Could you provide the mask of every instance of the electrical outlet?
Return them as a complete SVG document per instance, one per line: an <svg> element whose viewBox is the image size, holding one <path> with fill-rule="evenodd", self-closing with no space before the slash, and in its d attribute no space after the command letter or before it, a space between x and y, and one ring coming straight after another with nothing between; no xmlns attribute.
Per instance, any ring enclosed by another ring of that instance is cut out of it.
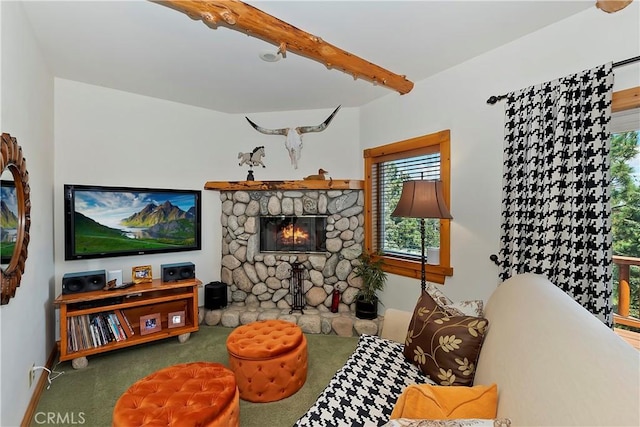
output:
<svg viewBox="0 0 640 427"><path fill-rule="evenodd" d="M36 373L35 367L35 363L33 363L31 368L29 370L29 388L31 387L33 382L35 378L35 371Z"/></svg>

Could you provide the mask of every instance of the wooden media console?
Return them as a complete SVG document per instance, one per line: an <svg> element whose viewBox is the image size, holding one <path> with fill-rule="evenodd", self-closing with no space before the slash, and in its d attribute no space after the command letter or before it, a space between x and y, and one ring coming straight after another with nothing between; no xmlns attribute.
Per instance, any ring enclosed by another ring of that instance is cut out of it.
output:
<svg viewBox="0 0 640 427"><path fill-rule="evenodd" d="M199 330L198 313L198 288L203 283L197 279L190 279L173 282L163 282L158 278L149 283L138 284L124 289L102 290L62 295L58 296L53 303L60 307L60 361L73 360L75 369L87 365L86 357L91 355L180 335L181 342L187 339L191 333Z"/></svg>

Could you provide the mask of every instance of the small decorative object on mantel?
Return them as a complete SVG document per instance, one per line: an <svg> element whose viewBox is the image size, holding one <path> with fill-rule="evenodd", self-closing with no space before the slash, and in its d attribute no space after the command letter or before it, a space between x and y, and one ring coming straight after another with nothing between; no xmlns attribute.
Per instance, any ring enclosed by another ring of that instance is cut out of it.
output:
<svg viewBox="0 0 640 427"><path fill-rule="evenodd" d="M246 163L249 167L253 167L261 165L263 168L266 167L263 163L261 158L265 156L265 151L264 146L259 146L254 148L252 152L242 153L241 151L238 155L238 159L240 159L239 167Z"/></svg>
<svg viewBox="0 0 640 427"><path fill-rule="evenodd" d="M242 153L241 151L238 155L238 159L240 159L239 167L245 164L249 165L249 169L246 180L249 181L254 181L255 179L253 173L252 167L261 165L263 168L266 167L262 161L262 159L265 155L265 151L264 146L259 146L254 148L252 152Z"/></svg>
<svg viewBox="0 0 640 427"><path fill-rule="evenodd" d="M330 173L322 168L321 167L318 171L318 174L310 175L303 178L303 180L326 180L325 174Z"/></svg>

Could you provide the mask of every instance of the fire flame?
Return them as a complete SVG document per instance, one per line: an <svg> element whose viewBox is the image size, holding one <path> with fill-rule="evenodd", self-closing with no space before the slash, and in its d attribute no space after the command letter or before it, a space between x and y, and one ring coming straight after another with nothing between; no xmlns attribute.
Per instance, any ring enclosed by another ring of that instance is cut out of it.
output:
<svg viewBox="0 0 640 427"><path fill-rule="evenodd" d="M294 227L292 223L281 229L282 240L295 244L305 243L309 238L309 233L303 229L298 227Z"/></svg>

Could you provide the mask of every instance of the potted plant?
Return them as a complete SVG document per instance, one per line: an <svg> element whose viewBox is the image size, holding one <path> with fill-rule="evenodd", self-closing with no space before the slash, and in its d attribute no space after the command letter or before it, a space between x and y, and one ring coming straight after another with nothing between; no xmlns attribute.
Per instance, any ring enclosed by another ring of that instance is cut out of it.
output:
<svg viewBox="0 0 640 427"><path fill-rule="evenodd" d="M357 295L355 313L357 318L364 319L373 319L377 318L378 300L377 292L383 290L387 279L387 275L383 268L383 259L376 254L374 255L364 250L358 258L359 263L355 265L353 271L356 277L362 278L362 286Z"/></svg>

